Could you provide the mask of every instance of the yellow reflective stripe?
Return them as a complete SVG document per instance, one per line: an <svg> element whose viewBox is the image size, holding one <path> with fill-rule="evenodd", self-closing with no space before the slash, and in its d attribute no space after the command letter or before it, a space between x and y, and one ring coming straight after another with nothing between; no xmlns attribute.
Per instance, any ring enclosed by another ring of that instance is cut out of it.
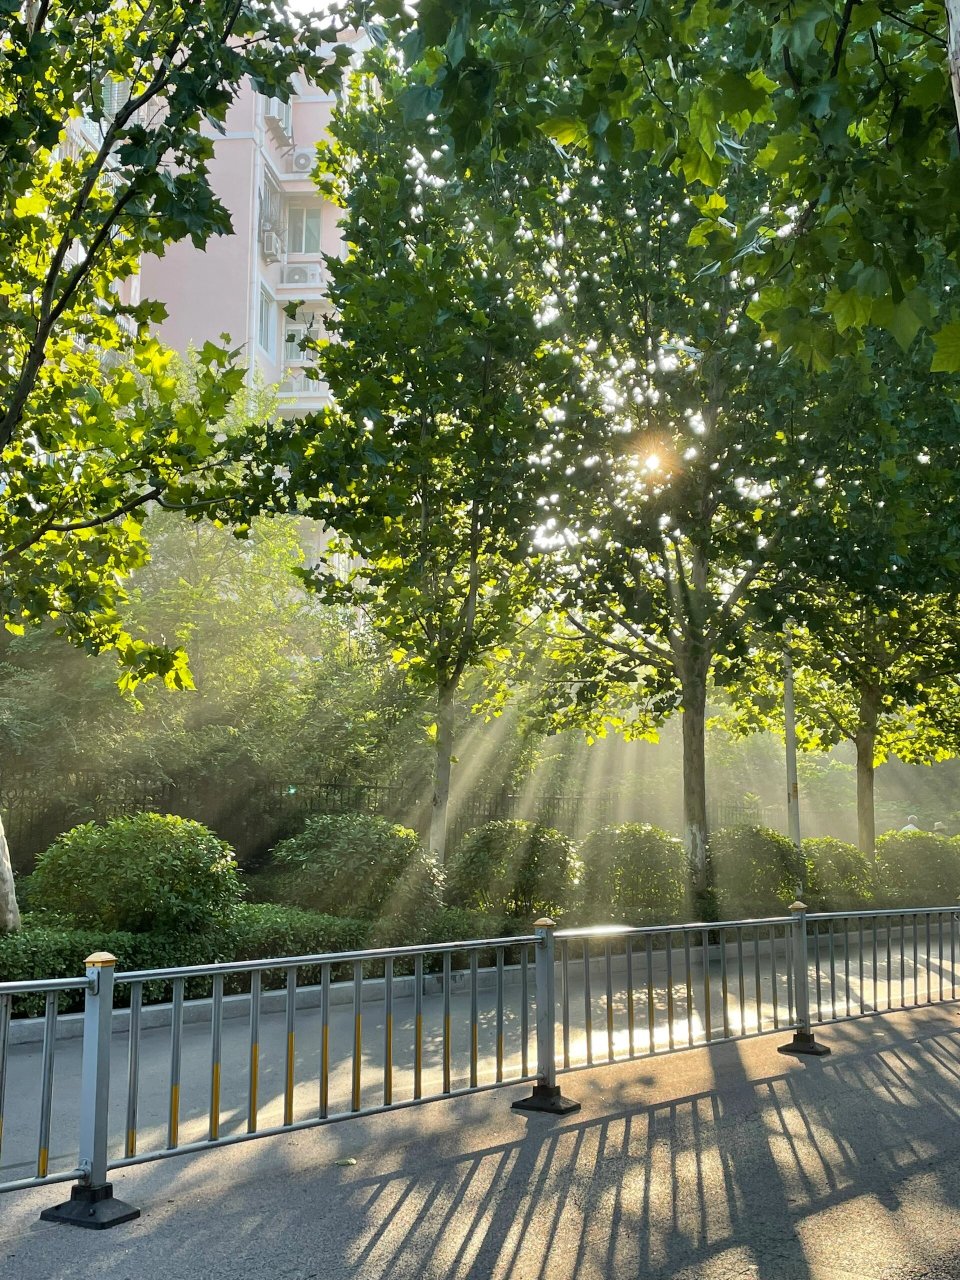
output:
<svg viewBox="0 0 960 1280"><path fill-rule="evenodd" d="M37 1171L37 1176L42 1178L47 1176L48 1170L48 1149L45 1147L41 1147L38 1154Z"/></svg>
<svg viewBox="0 0 960 1280"><path fill-rule="evenodd" d="M137 1131L132 1128L127 1131L125 1151L125 1156L129 1158L136 1154L136 1147Z"/></svg>
<svg viewBox="0 0 960 1280"><path fill-rule="evenodd" d="M219 1061L212 1064L211 1077L210 1139L215 1140L219 1135L221 1074L221 1067Z"/></svg>
<svg viewBox="0 0 960 1280"><path fill-rule="evenodd" d="M329 1052L329 1027L325 1023L322 1034L321 1063L321 1115L326 1116L328 1105Z"/></svg>
<svg viewBox="0 0 960 1280"><path fill-rule="evenodd" d="M178 1082L171 1085L170 1100L170 1111L169 1120L170 1140L169 1144L171 1148L176 1146L178 1141L179 1119L179 1106L180 1086Z"/></svg>
<svg viewBox="0 0 960 1280"><path fill-rule="evenodd" d="M360 1110L361 1063L359 1053L356 1053L353 1067L352 1110ZM355 1018L355 1045L359 1046L361 1034L361 1016L358 1012Z"/></svg>

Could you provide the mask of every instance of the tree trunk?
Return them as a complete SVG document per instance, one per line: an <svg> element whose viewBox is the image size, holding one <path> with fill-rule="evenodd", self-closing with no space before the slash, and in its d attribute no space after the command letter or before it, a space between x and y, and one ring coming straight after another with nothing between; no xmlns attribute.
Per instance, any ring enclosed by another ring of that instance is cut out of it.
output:
<svg viewBox="0 0 960 1280"><path fill-rule="evenodd" d="M21 921L16 896L9 850L1 817L0 818L0 934L19 930Z"/></svg>
<svg viewBox="0 0 960 1280"><path fill-rule="evenodd" d="M857 797L858 841L861 851L872 859L876 853L875 807L874 799L875 751L879 713L879 695L872 691L862 692L856 734L854 740L857 758Z"/></svg>
<svg viewBox="0 0 960 1280"><path fill-rule="evenodd" d="M437 716L436 754L430 830L430 850L442 866L446 862L447 826L454 733L454 706L452 693L447 691L438 695Z"/></svg>
<svg viewBox="0 0 960 1280"><path fill-rule="evenodd" d="M958 136L960 136L960 0L946 0L947 30L947 54L952 86L957 125Z"/></svg>
<svg viewBox="0 0 960 1280"><path fill-rule="evenodd" d="M708 836L705 769L705 728L706 674L697 673L683 680L683 695L682 718L684 840L691 871L692 884L697 906L702 902L710 887L710 880L707 844Z"/></svg>

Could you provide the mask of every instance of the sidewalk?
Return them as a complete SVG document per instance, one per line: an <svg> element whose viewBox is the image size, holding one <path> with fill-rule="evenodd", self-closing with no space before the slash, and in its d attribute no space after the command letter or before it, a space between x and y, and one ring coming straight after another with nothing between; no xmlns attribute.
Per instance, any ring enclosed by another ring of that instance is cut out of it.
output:
<svg viewBox="0 0 960 1280"><path fill-rule="evenodd" d="M517 1087L142 1166L116 1177L116 1193L143 1208L140 1221L102 1234L38 1223L38 1210L65 1194L57 1187L0 1197L0 1279L7 1280L495 1280L618 1280L624 1277L694 1280L956 1280L960 1275L960 1010L944 1005L832 1026L821 1033L834 1052L826 1059L796 1060L776 1054L780 1034L565 1075L563 1090L583 1103L583 1112L558 1120L509 1110L509 1102L526 1091Z"/></svg>

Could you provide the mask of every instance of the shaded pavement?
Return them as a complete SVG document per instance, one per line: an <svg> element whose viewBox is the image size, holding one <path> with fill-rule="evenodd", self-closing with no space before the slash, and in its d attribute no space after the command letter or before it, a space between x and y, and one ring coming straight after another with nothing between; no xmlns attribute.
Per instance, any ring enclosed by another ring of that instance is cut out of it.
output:
<svg viewBox="0 0 960 1280"><path fill-rule="evenodd" d="M558 1119L510 1111L509 1102L527 1091L518 1086L141 1166L116 1175L117 1193L144 1209L140 1221L99 1234L37 1222L37 1212L63 1194L55 1187L0 1197L0 1277L4 1280L142 1280L228 1277L232 1280L541 1280L599 1280L606 1277L792 1280L943 1280L960 1277L960 1027L956 1007L940 1006L828 1026L817 1032L834 1050L827 1059L791 1059L775 1053L784 1033L563 1075L564 1091L584 1103L581 1113Z"/></svg>

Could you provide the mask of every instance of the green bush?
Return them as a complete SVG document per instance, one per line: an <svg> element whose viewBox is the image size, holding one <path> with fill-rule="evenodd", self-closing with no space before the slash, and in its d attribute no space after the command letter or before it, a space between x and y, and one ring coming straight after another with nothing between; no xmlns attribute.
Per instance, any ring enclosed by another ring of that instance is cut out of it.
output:
<svg viewBox="0 0 960 1280"><path fill-rule="evenodd" d="M687 876L686 860L681 842L660 829L647 824L624 824L593 831L581 845L580 852L583 868L578 897L578 914L584 924L619 923L638 925L675 922L685 918Z"/></svg>
<svg viewBox="0 0 960 1280"><path fill-rule="evenodd" d="M311 815L301 833L277 845L273 854L273 869L268 881L278 902L325 913L362 919L409 923L438 908L441 898L441 878L436 864L422 848L414 831L371 815Z"/></svg>
<svg viewBox="0 0 960 1280"><path fill-rule="evenodd" d="M960 896L960 839L921 831L892 832L880 837L877 843L877 906L904 907L947 906L955 904Z"/></svg>
<svg viewBox="0 0 960 1280"><path fill-rule="evenodd" d="M109 951L117 957L117 972L358 950L367 945L367 923L268 904L239 904L204 931L168 934L81 929L47 925L42 918L26 916L21 932L0 936L0 981L31 981L54 977L83 976L85 957L96 951ZM37 1015L43 1012L44 996L17 997L14 1008L19 1015ZM171 983L158 981L146 984L143 997L147 1003L171 999ZM192 999L210 995L210 977L188 979L185 993ZM67 992L58 998L60 1011L76 1011L83 1007L83 992ZM241 974L225 978L225 990L230 994L249 990L249 976ZM263 973L263 987L278 987L286 981L283 969ZM318 980L319 966L302 966L297 979L304 984ZM129 988L123 983L117 988L116 1002L119 1007L129 1002Z"/></svg>
<svg viewBox="0 0 960 1280"><path fill-rule="evenodd" d="M447 868L447 905L520 921L529 927L539 915L560 916L571 903L576 886L580 867L574 842L556 830L521 820L492 821L468 833Z"/></svg>
<svg viewBox="0 0 960 1280"><path fill-rule="evenodd" d="M801 878L800 858L791 840L771 829L758 826L738 826L719 830L710 839L710 857L715 879L717 901L721 919L784 914L786 909L795 898Z"/></svg>
<svg viewBox="0 0 960 1280"><path fill-rule="evenodd" d="M31 910L45 912L77 926L134 932L148 931L169 934L194 929L204 929L241 900L242 888L231 848L200 823L171 815L142 813L110 820L102 825L87 823L64 834L38 858L36 869L29 878L27 896Z"/></svg>
<svg viewBox="0 0 960 1280"><path fill-rule="evenodd" d="M867 857L855 846L831 837L805 839L801 844L806 866L806 887L804 899L811 910L818 911L866 910L873 905L874 885L873 869Z"/></svg>

